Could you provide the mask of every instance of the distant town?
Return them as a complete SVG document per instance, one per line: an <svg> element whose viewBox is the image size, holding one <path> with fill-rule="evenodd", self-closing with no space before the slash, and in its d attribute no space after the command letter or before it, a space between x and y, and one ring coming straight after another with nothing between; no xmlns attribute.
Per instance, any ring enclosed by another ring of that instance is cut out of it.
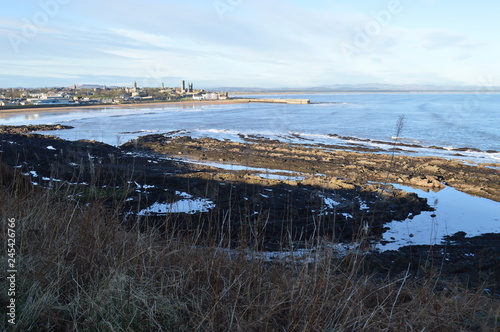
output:
<svg viewBox="0 0 500 332"><path fill-rule="evenodd" d="M418 85L408 84L404 85L384 84L341 84L304 88L268 88L256 87L248 88L228 87L214 88L218 92L207 91L203 89L195 89L193 84L182 80L177 87L166 87L163 83L157 87L139 87L135 81L128 87L83 84L66 87L38 88L0 88L0 109L71 106L96 105L109 105L162 102L217 100L223 100L230 99L234 102L255 102L301 104L310 104L310 99L283 99L249 98L235 97L229 98L228 93L243 95L248 94L293 94L338 93L472 93L476 95L487 93L500 93L500 86L450 86Z"/></svg>
<svg viewBox="0 0 500 332"><path fill-rule="evenodd" d="M228 99L228 92L212 92L201 89L194 89L193 84L182 80L178 87L167 87L162 83L161 87L139 87L135 81L131 87L111 87L96 85L75 85L68 87L40 88L36 89L16 88L0 89L0 107L5 108L13 108L53 106L92 105L138 103L178 101L199 100L219 100Z"/></svg>

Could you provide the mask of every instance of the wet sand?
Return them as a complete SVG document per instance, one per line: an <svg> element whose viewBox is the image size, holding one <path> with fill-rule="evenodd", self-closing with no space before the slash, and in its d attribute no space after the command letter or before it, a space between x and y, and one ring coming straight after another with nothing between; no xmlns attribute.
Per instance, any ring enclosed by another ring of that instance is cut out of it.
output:
<svg viewBox="0 0 500 332"><path fill-rule="evenodd" d="M114 104L110 105L106 104L98 105L87 105L52 107L34 107L10 109L0 109L0 119L2 119L21 114L30 114L45 113L49 112L53 113L57 112L64 113L73 111L75 112L85 110L109 108L133 108L156 107L173 107L182 105L187 106L195 105L199 106L208 105L235 104L244 103L245 101L237 99L229 99L227 100L215 100L211 101L207 100L197 101L187 101L165 102L143 103L119 104Z"/></svg>

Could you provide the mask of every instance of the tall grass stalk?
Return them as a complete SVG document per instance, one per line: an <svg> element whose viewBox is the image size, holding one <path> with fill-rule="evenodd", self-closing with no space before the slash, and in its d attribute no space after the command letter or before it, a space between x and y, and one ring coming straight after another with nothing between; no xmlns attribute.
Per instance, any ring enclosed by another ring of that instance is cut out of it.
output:
<svg viewBox="0 0 500 332"><path fill-rule="evenodd" d="M221 229L218 237L210 244L198 246L199 233L192 232L184 237L170 233L168 240L155 227L127 230L122 226L118 210L96 198L91 204L79 204L52 190L44 190L31 186L26 179L1 166L0 197L1 242L6 243L6 218L16 218L18 251L17 326L8 326L5 309L7 280L0 279L1 313L0 330L11 328L15 331L465 331L469 330L495 331L499 317L499 303L478 293L450 284L445 292L432 291L435 275L430 274L426 279L416 279L407 273L402 279L380 278L363 271L360 253L338 258L317 238L309 242L317 248L307 257L289 256L285 259L266 260L242 247L228 249L226 241L230 236ZM0 269L6 271L6 250L1 252Z"/></svg>

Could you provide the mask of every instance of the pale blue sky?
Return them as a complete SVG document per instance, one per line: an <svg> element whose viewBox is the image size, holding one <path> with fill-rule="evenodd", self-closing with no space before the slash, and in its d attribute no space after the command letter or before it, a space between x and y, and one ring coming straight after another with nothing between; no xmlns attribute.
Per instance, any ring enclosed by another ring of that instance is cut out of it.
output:
<svg viewBox="0 0 500 332"><path fill-rule="evenodd" d="M0 14L0 87L23 86L61 86L88 83L130 86L135 79L142 86L177 85L181 78L206 88L228 86L251 87L307 87L337 84L383 83L388 84L481 85L499 85L500 69L500 43L497 35L500 30L500 2L488 0L469 1L461 0L287 0L204 0L182 1L138 0L85 0L26 0L4 2Z"/></svg>

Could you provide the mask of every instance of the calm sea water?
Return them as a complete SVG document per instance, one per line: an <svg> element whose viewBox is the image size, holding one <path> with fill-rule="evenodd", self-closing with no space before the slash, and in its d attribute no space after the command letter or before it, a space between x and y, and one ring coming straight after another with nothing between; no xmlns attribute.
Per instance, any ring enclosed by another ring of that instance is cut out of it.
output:
<svg viewBox="0 0 500 332"><path fill-rule="evenodd" d="M418 155L446 155L447 151L440 151L424 147L436 146L448 149L455 148L479 149L483 152L463 152L464 157L475 161L494 162L500 160L500 94L420 93L332 93L328 94L307 94L265 95L265 97L312 99L312 105L257 104L211 105L152 107L144 106L132 109L99 108L68 112L42 113L30 116L20 115L0 120L1 124L37 124L60 123L75 126L72 130L51 133L69 140L86 139L100 140L109 144L118 145L141 135L179 130L194 137L209 136L220 138L239 139L238 133L258 135L303 143L308 141L331 144L350 143L328 136L333 134L364 139L392 142L396 133L396 125L400 117L404 115L404 125L399 137L400 142L421 145L425 148L410 150ZM450 151L449 157L456 153Z"/></svg>

